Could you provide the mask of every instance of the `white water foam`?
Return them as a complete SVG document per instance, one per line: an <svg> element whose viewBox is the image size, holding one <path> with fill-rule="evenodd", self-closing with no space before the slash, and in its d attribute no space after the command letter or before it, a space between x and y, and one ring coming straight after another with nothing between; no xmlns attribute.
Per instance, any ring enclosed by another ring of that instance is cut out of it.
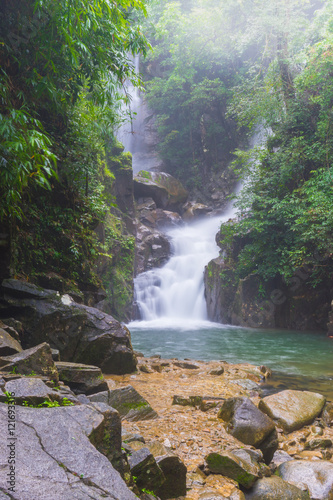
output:
<svg viewBox="0 0 333 500"><path fill-rule="evenodd" d="M200 221L170 230L166 233L171 241L172 255L169 261L161 268L157 268L141 274L135 279L135 298L143 321L132 322L131 326L147 328L157 326L187 328L191 327L197 329L208 325L206 304L204 293L204 283L203 279L204 269L208 262L218 256L219 249L215 241L215 236L221 223L226 221L235 216L235 209L231 206L224 214L213 218L208 217Z"/></svg>

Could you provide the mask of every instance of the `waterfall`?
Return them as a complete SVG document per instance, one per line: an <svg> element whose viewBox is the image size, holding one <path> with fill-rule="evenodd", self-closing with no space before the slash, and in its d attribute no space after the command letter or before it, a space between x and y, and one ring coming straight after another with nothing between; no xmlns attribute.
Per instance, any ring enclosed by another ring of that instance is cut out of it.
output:
<svg viewBox="0 0 333 500"><path fill-rule="evenodd" d="M143 321L151 321L157 320L163 324L203 321L207 320L207 316L203 277L205 267L211 259L217 257L219 249L215 241L215 236L221 223L226 221L233 217L235 213L232 204L223 215L207 218L188 225L169 230L167 234L171 241L172 255L168 262L161 268L157 268L140 274L135 280L135 298Z"/></svg>
<svg viewBox="0 0 333 500"><path fill-rule="evenodd" d="M142 170L146 170L159 169L160 161L155 150L157 139L154 132L151 121L149 119L149 111L144 99L143 93L133 86L129 81L125 83L126 92L130 97L131 102L129 106L124 104L122 110L124 116L131 113L132 117L131 122L127 121L120 126L117 132L117 139L124 145L124 151L132 153L132 163L133 173L135 174ZM136 74L139 74L140 62L140 55L136 54L133 61Z"/></svg>

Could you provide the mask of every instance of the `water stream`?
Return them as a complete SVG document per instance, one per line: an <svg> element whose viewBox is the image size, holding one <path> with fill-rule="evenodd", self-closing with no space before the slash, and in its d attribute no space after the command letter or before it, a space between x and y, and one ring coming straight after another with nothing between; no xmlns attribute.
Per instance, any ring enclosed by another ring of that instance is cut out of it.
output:
<svg viewBox="0 0 333 500"><path fill-rule="evenodd" d="M235 211L231 205L223 216L208 218L186 226L167 231L172 247L172 256L164 267L146 272L138 276L135 281L135 292L142 319L129 324L134 348L147 356L158 354L166 358L213 360L224 360L232 363L247 362L257 365L265 364L275 371L271 385L279 389L289 387L303 389L319 390L333 400L333 372L332 368L333 350L333 340L326 337L324 333L277 330L251 329L213 323L207 320L203 278L204 268L207 263L218 255L218 248L215 242L215 235L221 222L233 217Z"/></svg>

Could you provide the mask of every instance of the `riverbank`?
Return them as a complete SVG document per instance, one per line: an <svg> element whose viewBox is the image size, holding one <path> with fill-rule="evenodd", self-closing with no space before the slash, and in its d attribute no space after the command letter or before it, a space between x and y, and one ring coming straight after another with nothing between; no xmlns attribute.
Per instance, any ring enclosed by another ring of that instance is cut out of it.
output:
<svg viewBox="0 0 333 500"><path fill-rule="evenodd" d="M153 420L133 422L123 421L123 427L125 431L142 435L147 444L157 441L181 458L188 470L186 500L195 500L206 498L205 494L223 495L208 498L221 498L244 499L243 494L238 488L237 482L220 474L207 475L202 471L205 458L209 453L242 448L250 448L239 441L226 431L224 423L217 415L225 399L239 397L247 397L257 406L261 398L261 384L270 371L264 367L258 367L248 364L232 364L217 361L207 362L187 360L183 361L161 359L157 357L146 358L139 357L138 371L134 374L118 376L108 376L109 383L121 387L130 384L147 400L160 417ZM295 459L316 461L321 460L332 462L332 446L322 447L323 443L329 444L333 439L333 429L318 421L288 434L278 427L279 450L290 455L290 460ZM181 406L189 401L190 396L197 396L196 406ZM312 442L320 437L317 448ZM273 460L271 472L275 469ZM182 404L172 404L176 401ZM175 396L182 397L175 400Z"/></svg>

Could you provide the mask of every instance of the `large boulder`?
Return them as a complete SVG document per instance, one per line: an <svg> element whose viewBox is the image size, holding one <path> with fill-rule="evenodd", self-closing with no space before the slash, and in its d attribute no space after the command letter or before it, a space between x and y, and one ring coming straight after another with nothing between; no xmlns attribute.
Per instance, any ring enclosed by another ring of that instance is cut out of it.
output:
<svg viewBox="0 0 333 500"><path fill-rule="evenodd" d="M139 489L144 489L156 491L165 481L165 477L161 469L157 464L155 459L149 449L145 447L133 452L128 459L132 476L136 478L135 481Z"/></svg>
<svg viewBox="0 0 333 500"><path fill-rule="evenodd" d="M100 368L95 366L68 362L55 362L59 375L59 379L66 383L76 394L91 394L108 390L108 385L104 378Z"/></svg>
<svg viewBox="0 0 333 500"><path fill-rule="evenodd" d="M285 432L292 432L312 422L322 411L326 401L325 397L320 394L304 391L286 390L262 399L259 404L259 409L265 413L276 422L278 426L282 427Z"/></svg>
<svg viewBox="0 0 333 500"><path fill-rule="evenodd" d="M209 470L214 473L228 477L238 482L242 486L248 489L252 486L259 477L259 468L229 451L222 451L219 453L210 453L205 457Z"/></svg>
<svg viewBox="0 0 333 500"><path fill-rule="evenodd" d="M237 397L227 399L222 406L217 416L226 422L226 431L245 444L251 445L261 450L263 454L265 462L268 464L271 460L278 446L278 440L274 422L254 405L251 400L245 397Z"/></svg>
<svg viewBox="0 0 333 500"><path fill-rule="evenodd" d="M0 367L2 371L11 371L18 374L25 375L42 375L50 378L56 382L58 381L58 372L54 363L50 346L45 341L43 343L29 349L23 350L21 352L8 356L4 356L0 358Z"/></svg>
<svg viewBox="0 0 333 500"><path fill-rule="evenodd" d="M276 476L271 477L263 478L257 481L251 490L245 493L246 500L309 500L310 498L307 492L305 492L293 485Z"/></svg>
<svg viewBox="0 0 333 500"><path fill-rule="evenodd" d="M7 399L7 397L4 393L6 392L11 394L15 394L15 404L21 404L26 402L30 405L36 406L46 401L52 402L53 401L62 402L64 398L59 392L48 387L41 379L33 377L24 377L7 381L3 389L3 394L0 393L0 401L4 403Z"/></svg>
<svg viewBox="0 0 333 500"><path fill-rule="evenodd" d="M62 360L88 364L98 366L106 373L122 374L131 372L136 369L136 358L132 348L129 330L111 316L97 309L76 303L68 296L62 296L52 291L12 279L3 281L1 289L2 295L1 305L3 309L21 321L24 329L22 343L29 347L47 341L52 348L58 349Z"/></svg>
<svg viewBox="0 0 333 500"><path fill-rule="evenodd" d="M14 439L2 439L0 445L1 468L12 475L0 474L0 491L5 492L15 499L54 500L72 499L80 500L101 499L118 500L133 500L137 498L127 487L120 475L113 467L107 457L102 454L94 447L89 438L100 428L108 429L104 422L105 418L102 410L84 405L68 407L38 409L21 407L19 412L16 412L15 436L8 436L8 406L0 403L0 424L2 436ZM10 470L8 463L8 453L16 457ZM101 431L101 436L106 434Z"/></svg>
<svg viewBox="0 0 333 500"><path fill-rule="evenodd" d="M292 461L285 462L278 467L278 473L282 479L290 483L303 490L309 489L308 490L312 499L321 500L329 500L333 498L333 463L325 461L292 460Z"/></svg>
<svg viewBox="0 0 333 500"><path fill-rule="evenodd" d="M151 198L155 201L157 208L176 210L180 208L183 203L187 200L188 194L179 181L177 180L169 174L162 172L141 171L134 177L134 194L136 198Z"/></svg>
<svg viewBox="0 0 333 500"><path fill-rule="evenodd" d="M178 456L168 453L160 456L156 456L156 461L165 476L165 482L156 491L158 497L162 500L166 500L171 498L186 497L186 479L187 469L185 465Z"/></svg>

